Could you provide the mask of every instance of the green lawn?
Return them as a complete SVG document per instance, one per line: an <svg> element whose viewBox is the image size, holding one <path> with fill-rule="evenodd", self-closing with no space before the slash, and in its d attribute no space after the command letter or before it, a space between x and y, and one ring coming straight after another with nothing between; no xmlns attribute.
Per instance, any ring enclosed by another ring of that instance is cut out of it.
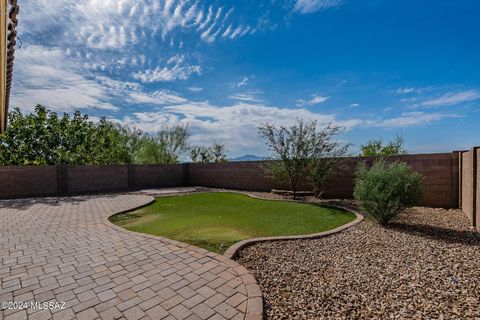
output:
<svg viewBox="0 0 480 320"><path fill-rule="evenodd" d="M306 234L329 230L354 220L356 215L342 210L294 202L261 200L237 193L217 193L213 192L188 195L157 198L153 204L133 212L113 216L110 220L116 224L130 230L164 237L192 244L217 253L223 253L228 247L237 242L249 238L271 236Z"/></svg>

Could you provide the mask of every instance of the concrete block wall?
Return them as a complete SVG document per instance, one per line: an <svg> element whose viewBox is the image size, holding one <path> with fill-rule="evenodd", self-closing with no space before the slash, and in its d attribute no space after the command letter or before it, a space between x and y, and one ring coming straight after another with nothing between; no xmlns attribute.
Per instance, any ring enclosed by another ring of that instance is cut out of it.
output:
<svg viewBox="0 0 480 320"><path fill-rule="evenodd" d="M426 154L406 155L391 157L387 161L401 161L406 163L422 175L423 177L424 192L422 201L422 205L437 207L451 208L458 206L458 172L458 165L454 160L454 153L441 153L439 154ZM361 161L365 162L370 166L376 158L374 157L350 158L345 161L345 165L346 169L342 170L338 175L331 180L326 189L325 197L330 198L348 198L352 197L354 188L355 170Z"/></svg>
<svg viewBox="0 0 480 320"><path fill-rule="evenodd" d="M476 176L476 184L475 188L476 192L476 199L475 206L476 210L475 215L476 216L475 221L477 230L480 231L480 148L479 148L475 151L477 151L477 160L476 171L477 169Z"/></svg>
<svg viewBox="0 0 480 320"><path fill-rule="evenodd" d="M128 189L128 166L122 165L83 165L79 166L68 166L68 193L78 194L82 193L109 191L124 190Z"/></svg>
<svg viewBox="0 0 480 320"><path fill-rule="evenodd" d="M166 187L175 187L189 184L186 182L187 176L186 165L130 165L130 188L137 189L143 188Z"/></svg>
<svg viewBox="0 0 480 320"><path fill-rule="evenodd" d="M39 196L47 196L56 195L57 191L56 166L0 166L0 198L4 198L27 197L32 195Z"/></svg>
<svg viewBox="0 0 480 320"><path fill-rule="evenodd" d="M286 188L267 176L265 168L267 161L249 161L247 162L208 163L204 163L188 164L188 183L192 186L200 186L241 190L254 191L269 191L275 189Z"/></svg>
<svg viewBox="0 0 480 320"><path fill-rule="evenodd" d="M424 191L422 204L427 206L451 208L458 206L458 161L453 158L459 156L452 153L406 155L390 157L388 161L401 161L405 162L423 175ZM269 178L265 172L266 161L257 161L253 162L237 162L206 164L189 164L189 184L195 186L203 186L258 191L267 191L285 187ZM372 157L352 157L343 160L342 169L328 183L323 196L327 198L353 198L355 172L360 162L365 162L370 166L376 158ZM299 190L312 190L305 178L300 181Z"/></svg>
<svg viewBox="0 0 480 320"><path fill-rule="evenodd" d="M48 196L117 191L147 188L189 186L201 186L245 190L268 191L286 187L268 177L265 169L267 161L253 161L206 164L151 165L117 165L103 166L97 165L75 166L0 166L0 199L23 197ZM449 153L405 155L392 157L388 161L403 161L423 175L424 193L422 204L426 206L452 208L461 207L473 225L480 229L480 148L476 147L470 150ZM374 157L354 157L344 159L342 170L328 183L324 197L329 198L352 198L354 185L354 172L361 161L371 164L375 159ZM310 190L309 182L304 178L300 183L299 190Z"/></svg>
<svg viewBox="0 0 480 320"><path fill-rule="evenodd" d="M0 199L43 196L56 196L130 190L146 188L173 187L187 185L185 165L156 165L152 166L134 165L89 165L73 166L59 165L57 166L0 166Z"/></svg>
<svg viewBox="0 0 480 320"><path fill-rule="evenodd" d="M480 189L479 191L480 183L480 147L475 147L468 151L461 152L459 162L460 169L462 173L460 179L461 179L460 183L459 198L460 196L459 206L469 219L472 225L473 226L480 230Z"/></svg>

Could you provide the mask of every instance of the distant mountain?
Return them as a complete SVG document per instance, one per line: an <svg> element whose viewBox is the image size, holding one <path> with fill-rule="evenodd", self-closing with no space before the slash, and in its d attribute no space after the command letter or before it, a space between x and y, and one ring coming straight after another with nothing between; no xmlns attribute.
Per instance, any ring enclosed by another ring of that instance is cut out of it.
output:
<svg viewBox="0 0 480 320"><path fill-rule="evenodd" d="M232 161L258 161L265 160L265 158L260 156L254 155L246 155L235 158L229 160Z"/></svg>

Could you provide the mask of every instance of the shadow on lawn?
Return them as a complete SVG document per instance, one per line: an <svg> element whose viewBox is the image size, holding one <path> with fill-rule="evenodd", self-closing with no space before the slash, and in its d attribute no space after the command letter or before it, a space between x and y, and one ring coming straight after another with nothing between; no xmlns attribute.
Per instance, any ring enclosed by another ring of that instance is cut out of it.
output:
<svg viewBox="0 0 480 320"><path fill-rule="evenodd" d="M469 245L476 246L480 246L480 233L475 231L462 230L458 230L427 225L421 224L409 224L397 222L392 222L389 226L389 228L400 232L424 237L445 242Z"/></svg>

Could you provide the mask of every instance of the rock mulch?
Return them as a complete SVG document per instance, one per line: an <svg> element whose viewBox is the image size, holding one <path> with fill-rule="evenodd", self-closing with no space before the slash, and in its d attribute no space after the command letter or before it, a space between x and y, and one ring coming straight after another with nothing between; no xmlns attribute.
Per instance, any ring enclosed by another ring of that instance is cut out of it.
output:
<svg viewBox="0 0 480 320"><path fill-rule="evenodd" d="M238 261L249 269L257 279L264 295L266 319L480 319L480 234L470 228L462 211L425 208L412 208L400 217L388 229L368 220L339 234L320 239L271 242L256 244L241 251Z"/></svg>

